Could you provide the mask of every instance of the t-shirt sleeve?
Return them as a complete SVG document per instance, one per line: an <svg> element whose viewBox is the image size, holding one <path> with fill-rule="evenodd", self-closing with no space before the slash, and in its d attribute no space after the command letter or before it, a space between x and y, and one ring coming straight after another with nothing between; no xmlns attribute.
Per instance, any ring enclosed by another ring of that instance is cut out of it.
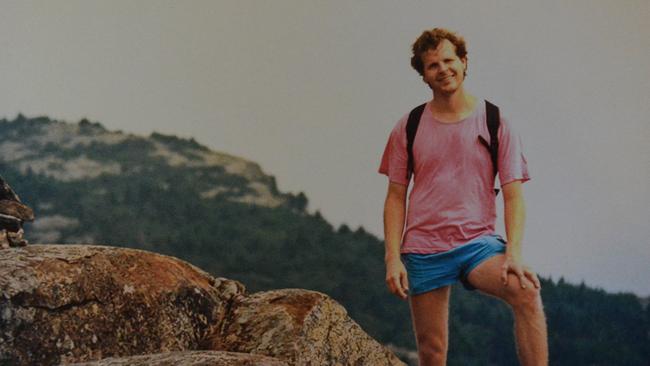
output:
<svg viewBox="0 0 650 366"><path fill-rule="evenodd" d="M389 181L403 185L408 185L409 181L406 176L407 172L407 167L408 155L406 149L405 117L400 120L392 131L390 135L382 156L381 162L378 172L388 176Z"/></svg>
<svg viewBox="0 0 650 366"><path fill-rule="evenodd" d="M498 162L499 178L501 186L517 180L524 182L530 180L530 176L528 170L527 162L523 152L523 148L520 136L514 130L507 120L501 118L499 133L499 151Z"/></svg>

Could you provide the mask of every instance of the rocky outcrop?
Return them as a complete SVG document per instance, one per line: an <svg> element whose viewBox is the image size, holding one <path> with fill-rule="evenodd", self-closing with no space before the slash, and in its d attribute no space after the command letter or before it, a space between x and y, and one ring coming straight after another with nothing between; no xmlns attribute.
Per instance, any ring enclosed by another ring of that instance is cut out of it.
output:
<svg viewBox="0 0 650 366"><path fill-rule="evenodd" d="M390 352L371 338L348 316L346 311L341 305L322 293L297 289L288 289L256 293L240 300L229 315L222 332L214 336L210 349L223 349L241 352L267 354L287 361L292 365L389 365L398 364L396 357Z"/></svg>
<svg viewBox="0 0 650 366"><path fill-rule="evenodd" d="M6 249L0 252L0 288L4 297L0 300L0 313L2 328L0 336L0 357L22 364L52 364L63 362L97 360L105 357L197 349L211 330L212 325L222 323L234 296L244 294L244 287L237 282L224 279L215 279L191 265L173 258L137 250L92 246L33 245L18 249Z"/></svg>
<svg viewBox="0 0 650 366"><path fill-rule="evenodd" d="M11 248L0 251L0 364L50 364L97 361L103 359L98 365L149 364L163 365L180 363L170 361L188 357L182 364L249 365L397 365L402 363L385 348L368 336L347 315L344 308L325 295L317 292L301 290L278 290L248 295L243 285L235 281L211 276L198 268L175 258L138 250L98 246L70 245L34 245L21 248ZM196 350L224 351L213 353L185 353ZM148 355L124 361L119 357ZM260 363L258 356L269 356Z"/></svg>
<svg viewBox="0 0 650 366"><path fill-rule="evenodd" d="M116 358L107 358L99 361L84 363L76 363L69 366L176 366L180 365L185 366L212 366L216 365L221 366L288 366L289 364L276 358L255 354L240 353L219 351L187 351L183 352L175 352Z"/></svg>

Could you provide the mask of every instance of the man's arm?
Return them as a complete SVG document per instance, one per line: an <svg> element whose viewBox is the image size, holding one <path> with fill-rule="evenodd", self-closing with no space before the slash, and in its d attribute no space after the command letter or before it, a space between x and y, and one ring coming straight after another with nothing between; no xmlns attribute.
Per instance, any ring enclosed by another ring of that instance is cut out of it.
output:
<svg viewBox="0 0 650 366"><path fill-rule="evenodd" d="M404 299L407 299L408 282L405 268L400 258L400 248L402 236L404 228L406 207L407 186L390 182L384 208L385 257L386 269L386 283L392 293Z"/></svg>
<svg viewBox="0 0 650 366"><path fill-rule="evenodd" d="M521 181L514 181L503 186L504 208L504 216L507 240L506 259L502 268L502 280L505 286L508 284L508 273L511 272L518 276L522 288L525 288L524 278L526 277L539 289L540 283L535 273L524 267L522 257L521 249L525 220L525 205L524 201Z"/></svg>

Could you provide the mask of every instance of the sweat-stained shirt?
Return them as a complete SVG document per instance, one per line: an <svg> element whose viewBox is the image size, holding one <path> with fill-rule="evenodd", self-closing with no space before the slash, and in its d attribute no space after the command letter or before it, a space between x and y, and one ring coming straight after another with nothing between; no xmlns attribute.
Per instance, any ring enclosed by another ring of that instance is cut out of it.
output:
<svg viewBox="0 0 650 366"><path fill-rule="evenodd" d="M478 99L472 115L454 123L443 123L433 117L428 103L422 115L413 146L414 163L413 186L409 195L405 227L400 252L425 254L443 252L465 244L480 236L495 233L496 212L493 169L489 151L479 140L479 134L489 143L490 137L486 122L485 100ZM501 116L498 134L499 147L498 162L498 173L501 186L516 180L524 182L530 179L520 139L506 119ZM408 113L398 121L391 133L383 154L379 172L388 176L390 182L408 186L407 174L406 126L408 118Z"/></svg>

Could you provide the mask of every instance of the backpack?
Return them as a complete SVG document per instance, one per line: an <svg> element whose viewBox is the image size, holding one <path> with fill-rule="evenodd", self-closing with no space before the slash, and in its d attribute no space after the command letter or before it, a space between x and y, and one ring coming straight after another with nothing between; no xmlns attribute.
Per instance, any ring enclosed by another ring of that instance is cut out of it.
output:
<svg viewBox="0 0 650 366"><path fill-rule="evenodd" d="M480 134L478 138L482 145L486 147L490 153L492 164L494 177L496 177L498 170L498 131L500 124L499 108L495 105L486 100L486 122L490 136L490 142L486 141ZM407 145L408 158L406 177L409 181L414 169L413 145L422 114L427 103L415 107L411 112L410 111L406 127ZM499 193L499 189L495 187L495 195Z"/></svg>

